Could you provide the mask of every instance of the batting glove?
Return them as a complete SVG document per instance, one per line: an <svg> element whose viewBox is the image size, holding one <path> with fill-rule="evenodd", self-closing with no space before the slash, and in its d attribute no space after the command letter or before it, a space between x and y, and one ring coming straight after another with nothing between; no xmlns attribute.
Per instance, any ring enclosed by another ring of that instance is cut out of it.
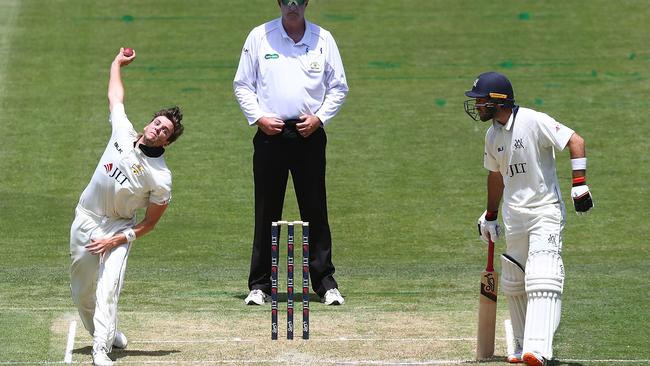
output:
<svg viewBox="0 0 650 366"><path fill-rule="evenodd" d="M480 238L487 244L490 239L495 243L499 238L501 228L497 221L498 211L486 211L478 218L478 229Z"/></svg>
<svg viewBox="0 0 650 366"><path fill-rule="evenodd" d="M591 194L589 188L586 184L586 179L583 177L573 178L573 186L571 190L571 196L573 200L575 210L578 215L586 215L594 206Z"/></svg>

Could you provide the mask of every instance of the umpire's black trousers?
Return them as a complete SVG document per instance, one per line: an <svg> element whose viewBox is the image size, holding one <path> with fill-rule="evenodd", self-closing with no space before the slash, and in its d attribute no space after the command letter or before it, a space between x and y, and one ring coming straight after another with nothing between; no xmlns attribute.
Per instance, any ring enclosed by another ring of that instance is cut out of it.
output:
<svg viewBox="0 0 650 366"><path fill-rule="evenodd" d="M271 223L282 219L284 200L289 171L291 173L302 221L309 221L310 230L310 251L309 260L312 288L322 298L327 290L338 287L333 275L335 271L331 258L331 235L328 221L325 178L326 168L326 133L322 127L305 139L296 132L295 121L285 121L285 127L280 134L269 136L258 129L253 141L254 148L253 165L255 192L255 227L249 281L249 290L260 289L267 294L271 294Z"/></svg>

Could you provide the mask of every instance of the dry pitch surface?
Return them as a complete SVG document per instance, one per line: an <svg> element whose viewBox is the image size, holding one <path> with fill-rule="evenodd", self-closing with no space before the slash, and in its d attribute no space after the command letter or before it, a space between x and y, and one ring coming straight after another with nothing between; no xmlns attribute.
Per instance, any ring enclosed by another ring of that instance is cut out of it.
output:
<svg viewBox="0 0 650 366"><path fill-rule="evenodd" d="M326 308L320 304L313 304L311 315L311 339L307 341L300 339L301 333L296 332L296 340L286 340L286 320L284 311L280 320L280 341L270 341L270 312L264 307L243 307L219 313L203 312L170 313L160 312L120 312L120 328L130 337L127 350L114 350L111 356L121 364L374 364L473 364L475 342L474 337L476 324L474 311L457 313L445 312L432 312L426 315L412 312L383 312L372 309L355 308L355 312L346 311L346 307ZM74 313L65 313L53 323L52 349L59 349L63 360L70 321L78 318ZM72 358L73 363L89 363L92 340L78 320ZM504 329L497 329L496 362L502 361L505 353ZM300 322L301 316L297 315L295 320Z"/></svg>

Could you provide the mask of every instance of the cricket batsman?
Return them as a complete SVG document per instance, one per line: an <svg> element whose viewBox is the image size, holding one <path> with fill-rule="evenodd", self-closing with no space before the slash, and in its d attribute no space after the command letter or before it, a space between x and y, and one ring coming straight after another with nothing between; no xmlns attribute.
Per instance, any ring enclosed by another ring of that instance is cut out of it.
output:
<svg viewBox="0 0 650 366"><path fill-rule="evenodd" d="M139 135L127 117L124 106L124 89L121 78L121 68L132 62L136 56L132 50L121 49L111 64L108 91L108 97L112 132L106 148L95 170L90 182L83 192L77 205L70 233L71 277L71 294L84 326L93 337L92 355L94 364L100 366L115 364L108 356L113 347L126 348L127 338L117 328L117 304L123 283L128 255L134 240L145 235L153 229L165 211L171 198L171 175L164 158L165 147L172 143L183 133L182 114L178 107L158 111ZM144 218L136 225L135 210L146 208Z"/></svg>
<svg viewBox="0 0 650 366"><path fill-rule="evenodd" d="M530 366L544 366L553 358L553 338L560 321L563 286L565 274L561 253L565 212L555 167L555 150L561 151L568 147L571 160L573 179L571 193L575 210L580 215L588 213L594 205L586 180L587 161L584 140L575 132L546 114L516 105L512 85L504 75L494 72L487 72L478 76L471 89L464 94L471 99L465 101L465 111L473 120L492 121L485 136L484 167L488 170L487 185L487 208L478 220L479 234L484 241L497 240L502 232L497 220L499 206L502 199L502 218L505 230L506 252L501 256L502 264L501 288L507 299L513 328L515 352L507 356L510 363L525 363Z"/></svg>

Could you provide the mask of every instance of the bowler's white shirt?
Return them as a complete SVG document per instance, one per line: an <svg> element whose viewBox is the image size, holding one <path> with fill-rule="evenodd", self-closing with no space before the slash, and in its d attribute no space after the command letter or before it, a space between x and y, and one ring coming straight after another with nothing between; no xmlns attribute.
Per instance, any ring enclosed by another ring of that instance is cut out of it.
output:
<svg viewBox="0 0 650 366"><path fill-rule="evenodd" d="M235 94L240 106L250 125L254 124L260 117L276 117L284 120L296 118L302 114L309 114L318 116L324 125L338 112L349 89L338 48L330 32L305 20L306 28L303 38L296 44L287 34L279 18L252 29L245 42L233 85Z"/></svg>
<svg viewBox="0 0 650 366"><path fill-rule="evenodd" d="M126 115L123 104L115 104L112 109L110 119L112 126L112 135L89 184L85 189L80 198L79 205L97 215L112 218L124 218L128 219L134 217L137 209L147 207L149 203L166 204L171 198L171 173L167 167L163 156L155 157L149 157L144 154L139 147L133 147L138 135Z"/></svg>
<svg viewBox="0 0 650 366"><path fill-rule="evenodd" d="M511 207L520 207L531 208L549 204L562 203L560 189L556 173L555 150L563 151L574 131L545 114L526 108L516 107L505 126L495 121L486 133L485 142L484 165L487 170L500 172L503 177L504 186L503 203Z"/></svg>

